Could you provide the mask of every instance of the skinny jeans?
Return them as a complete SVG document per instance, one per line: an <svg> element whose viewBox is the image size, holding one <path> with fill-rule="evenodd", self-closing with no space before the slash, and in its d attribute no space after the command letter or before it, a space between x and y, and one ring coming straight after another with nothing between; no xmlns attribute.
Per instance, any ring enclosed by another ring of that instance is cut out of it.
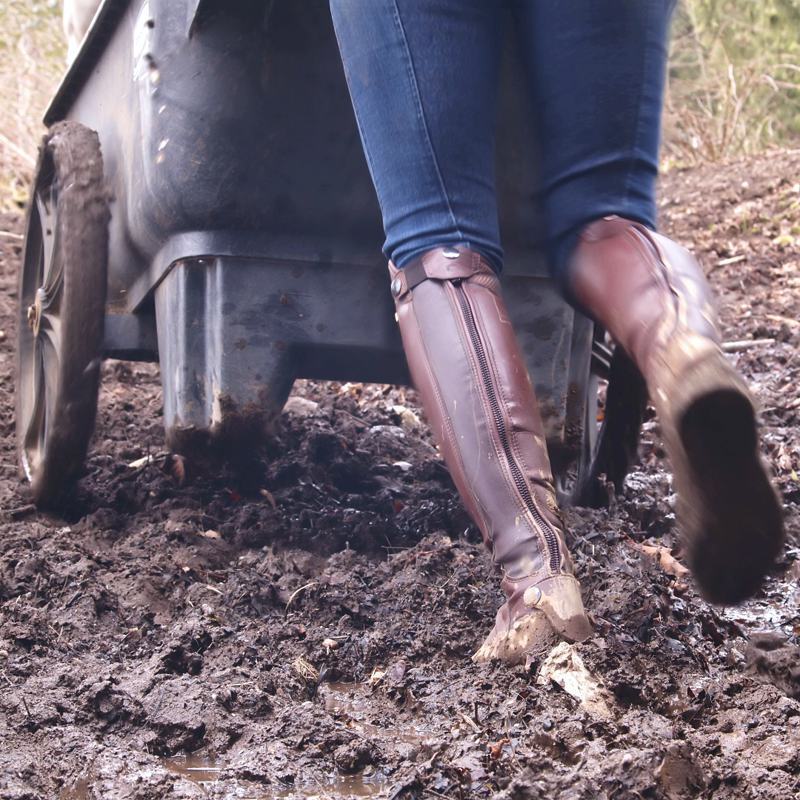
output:
<svg viewBox="0 0 800 800"><path fill-rule="evenodd" d="M555 279L566 289L566 266L581 229L596 218L616 214L655 228L655 188L669 27L674 0L330 0L332 17L365 154L382 212L386 257L401 268L431 248L461 244L481 253L499 272L504 257L500 241L494 171L497 100L501 58L509 24L520 46L538 141L532 143L540 157L539 185L532 187L542 211L548 261Z"/></svg>

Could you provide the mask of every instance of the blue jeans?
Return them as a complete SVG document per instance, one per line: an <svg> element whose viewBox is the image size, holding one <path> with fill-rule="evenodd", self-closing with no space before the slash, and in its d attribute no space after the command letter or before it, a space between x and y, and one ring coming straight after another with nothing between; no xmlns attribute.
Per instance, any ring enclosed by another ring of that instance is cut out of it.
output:
<svg viewBox="0 0 800 800"><path fill-rule="evenodd" d="M674 0L330 0L333 20L366 157L379 200L386 236L384 254L401 268L430 248L459 243L481 252L499 271L503 260L494 183L494 132L500 63L507 19L511 19L520 39L538 131L537 149L541 155L539 197L543 212L549 260L555 277L563 283L563 271L580 230L594 219L615 213L654 228L660 123L669 23Z"/></svg>

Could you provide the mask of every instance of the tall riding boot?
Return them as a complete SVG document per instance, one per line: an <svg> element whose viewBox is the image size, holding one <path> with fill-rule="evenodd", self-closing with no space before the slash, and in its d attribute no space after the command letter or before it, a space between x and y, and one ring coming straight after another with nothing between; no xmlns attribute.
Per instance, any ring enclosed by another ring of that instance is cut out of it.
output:
<svg viewBox="0 0 800 800"><path fill-rule="evenodd" d="M703 594L712 601L731 605L755 594L780 548L784 537L780 504L759 454L755 405L745 384L723 354L710 290L699 264L685 249L639 224L616 216L592 222L583 232L569 265L569 283L577 301L595 317L635 362L646 381L661 423L665 446L672 465L678 500L677 512L689 561Z"/></svg>
<svg viewBox="0 0 800 800"><path fill-rule="evenodd" d="M564 528L558 512L542 426L533 390L493 270L479 255L461 247L432 250L400 271L390 265L397 317L410 370L432 429L464 504L479 528L503 577L501 585L507 599L498 612L494 628L473 659L479 661L498 658L514 664L553 642L555 634L577 642L591 632L564 539Z"/></svg>

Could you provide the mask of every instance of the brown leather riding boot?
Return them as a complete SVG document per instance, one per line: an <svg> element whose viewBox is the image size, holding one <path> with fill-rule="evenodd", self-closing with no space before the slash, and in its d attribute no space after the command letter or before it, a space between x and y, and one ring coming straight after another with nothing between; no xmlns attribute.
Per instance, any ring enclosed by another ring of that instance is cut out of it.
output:
<svg viewBox="0 0 800 800"><path fill-rule="evenodd" d="M492 268L475 253L459 247L432 250L402 270L390 266L397 316L409 367L434 434L464 504L480 530L503 576L501 585L507 599L498 612L494 628L474 658L477 662L497 658L516 664L554 642L555 634L576 642L591 633L564 539L564 531L556 502L541 421L533 391L500 291L499 282Z"/></svg>
<svg viewBox="0 0 800 800"><path fill-rule="evenodd" d="M710 290L699 263L683 248L637 223L614 216L593 222L583 232L569 266L570 285L577 301L595 317L635 362L646 381L661 424L665 447L671 462L678 499L677 514L691 568L704 595L712 601L731 605L755 594L784 541L780 504L759 453L756 414L748 388L723 354Z"/></svg>

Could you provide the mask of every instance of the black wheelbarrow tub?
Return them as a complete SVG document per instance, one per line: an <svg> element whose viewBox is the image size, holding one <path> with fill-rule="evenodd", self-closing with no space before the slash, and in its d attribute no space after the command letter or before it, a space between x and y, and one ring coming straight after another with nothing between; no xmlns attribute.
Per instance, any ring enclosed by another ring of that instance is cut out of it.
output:
<svg viewBox="0 0 800 800"><path fill-rule="evenodd" d="M111 205L105 355L116 357L160 360L164 395L164 419L169 444L179 449L216 440L235 441L236 420L263 420L280 411L296 377L406 384L409 380L389 293L379 211L362 152L325 0L237 0L106 0L45 117L47 124L74 119L99 133ZM503 75L497 166L501 227L507 257L503 283L510 310L541 404L554 466L564 473L594 440L596 389L590 378L592 325L563 302L547 276L538 245L535 139L515 51L510 44Z"/></svg>

